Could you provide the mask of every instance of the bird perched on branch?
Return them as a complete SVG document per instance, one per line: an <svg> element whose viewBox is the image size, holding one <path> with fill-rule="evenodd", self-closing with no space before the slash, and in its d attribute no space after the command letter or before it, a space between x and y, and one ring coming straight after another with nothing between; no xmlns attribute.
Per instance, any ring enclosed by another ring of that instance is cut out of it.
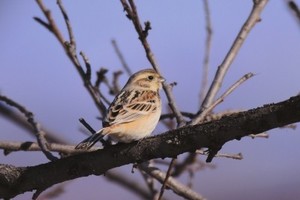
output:
<svg viewBox="0 0 300 200"><path fill-rule="evenodd" d="M137 72L131 76L126 84L113 101L109 107L103 122L103 128L98 131L97 132L81 142L74 148L79 149L90 149L94 144L107 135L114 141L119 142L127 143L138 140L150 135L158 123L161 113L161 101L158 90L162 88L162 82L164 82L164 78L159 75L154 69L146 69Z"/></svg>

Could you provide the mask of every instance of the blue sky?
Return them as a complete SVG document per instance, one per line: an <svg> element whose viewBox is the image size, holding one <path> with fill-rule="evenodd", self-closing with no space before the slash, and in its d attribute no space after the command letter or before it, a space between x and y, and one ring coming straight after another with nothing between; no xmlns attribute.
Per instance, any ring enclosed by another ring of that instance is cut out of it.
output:
<svg viewBox="0 0 300 200"><path fill-rule="evenodd" d="M35 114L37 120L45 127L53 131L72 144L78 143L85 137L79 130L78 118L83 117L96 128L101 128L101 123L95 118L99 115L90 97L84 88L80 78L58 42L48 31L33 20L34 16L45 18L34 1L16 1L2 0L0 8L0 61L0 92L23 104ZM300 56L300 32L299 25L286 6L284 1L270 1L261 15L262 21L254 27L228 72L219 95L243 75L251 71L257 75L246 82L217 107L216 112L231 109L248 109L284 100L299 93ZM298 176L300 172L299 147L299 128L295 130L279 129L270 131L270 139L254 139L246 138L239 141L233 141L225 145L221 152L230 153L242 152L245 158L241 161L220 158L214 159L217 169L207 169L198 173L195 178L194 189L210 199L282 199L286 198L295 199L300 195L299 191L295 186L300 184ZM142 22L150 19L152 26L148 39L163 74L169 83L175 81L179 84L173 90L177 103L182 111L196 112L198 108L204 50L205 32L205 25L202 1L136 1ZM109 77L115 70L123 69L111 44L111 39L116 39L125 58L133 71L150 67L132 24L126 17L119 1L78 1L64 0L63 2L71 20L79 51L84 51L89 58L94 72L101 67L109 68ZM216 70L224 58L238 32L251 10L252 1L241 1L237 0L223 1L211 0L210 6L213 29L213 36L209 75L210 82ZM88 177L72 181L65 186L66 192L56 199L81 199L86 196L92 200L100 196L116 200L121 196L130 199L140 199L101 177ZM48 162L41 153L26 153L20 152L6 156L0 155L1 162L21 166L25 166ZM0 116L0 140L19 141L35 141L28 134ZM45 1L66 38L68 38L64 22L55 1ZM118 170L142 183L139 173L131 174L129 165ZM128 77L124 74L120 80L120 85L124 84ZM28 193L15 199L29 198L32 193ZM154 133L158 133L164 129L160 126ZM171 191L166 193L170 197L174 197ZM184 183L187 179L186 175L181 178Z"/></svg>

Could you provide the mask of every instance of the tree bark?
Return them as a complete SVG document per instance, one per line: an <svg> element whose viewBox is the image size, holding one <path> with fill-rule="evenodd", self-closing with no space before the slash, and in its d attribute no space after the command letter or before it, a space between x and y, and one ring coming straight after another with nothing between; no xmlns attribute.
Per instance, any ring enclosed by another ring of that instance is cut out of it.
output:
<svg viewBox="0 0 300 200"><path fill-rule="evenodd" d="M265 131L300 121L300 96L296 96L279 103L266 105L262 107L226 116L218 120L192 126L187 126L174 130L168 131L162 134L144 139L140 141L127 144L119 144L111 146L92 152L83 153L60 159L56 161L29 167L17 167L10 165L0 165L0 198L11 198L24 192L33 190L42 191L55 184L81 177L92 175L101 175L110 169L132 163L140 163L151 159L171 157L173 158L180 154L187 152L193 152L197 149L204 148L209 148L212 153L211 157L227 142L236 139L240 139L250 134L258 134Z"/></svg>

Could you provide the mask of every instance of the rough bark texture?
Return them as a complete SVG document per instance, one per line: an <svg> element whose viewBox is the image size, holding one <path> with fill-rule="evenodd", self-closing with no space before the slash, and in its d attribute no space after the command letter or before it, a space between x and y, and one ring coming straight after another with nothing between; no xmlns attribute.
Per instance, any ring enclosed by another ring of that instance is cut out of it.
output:
<svg viewBox="0 0 300 200"><path fill-rule="evenodd" d="M219 120L210 122L203 124L183 127L178 129L169 131L163 134L145 139L141 141L128 144L120 144L107 147L107 148L88 153L84 153L68 157L55 161L35 166L27 167L17 167L9 165L0 165L0 198L11 198L17 195L25 192L34 190L41 191L55 184L81 177L92 175L101 175L110 169L131 163L140 162L156 158L176 157L178 155L187 152L192 152L199 148L206 147L211 149L211 152L215 152L221 148L223 144L231 140L239 139L250 134L257 134L275 128L300 121L300 95L279 103L266 105L262 107L224 117Z"/></svg>

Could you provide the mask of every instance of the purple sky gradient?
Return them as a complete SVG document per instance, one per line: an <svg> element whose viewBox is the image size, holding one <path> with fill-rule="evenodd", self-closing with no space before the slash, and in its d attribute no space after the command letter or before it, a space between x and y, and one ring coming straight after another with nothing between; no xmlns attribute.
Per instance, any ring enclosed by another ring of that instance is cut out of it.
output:
<svg viewBox="0 0 300 200"><path fill-rule="evenodd" d="M34 16L45 18L34 1L19 1L1 0L0 5L0 61L0 92L23 104L34 113L37 120L45 127L51 130L72 144L76 144L86 136L79 131L80 125L77 118L83 117L95 128L101 128L101 123L95 118L99 115L90 97L86 91L79 76L56 39L44 28L33 20ZM216 112L231 109L248 109L283 100L300 93L300 32L299 25L283 1L270 1L262 14L262 21L254 27L229 70L219 95L243 75L251 71L257 75L246 82L217 107ZM233 141L225 145L221 152L228 153L242 153L244 157L242 161L220 158L214 158L213 163L218 167L214 169L206 169L195 176L194 189L209 199L219 200L224 199L298 199L300 195L300 165L299 152L300 135L298 130L278 129L270 131L270 139L257 139L245 138L240 141ZM202 1L157 1L138 1L137 6L142 21L151 20L152 27L148 39L164 76L169 83L175 81L179 84L173 90L180 109L184 111L196 112L198 108L204 50L204 43L206 34ZM126 17L119 1L79 1L63 0L71 21L79 51L84 51L89 58L93 69L93 81L95 77L95 71L102 67L109 68L109 77L114 71L123 69L111 44L111 39L116 39L120 48L133 71L150 67L132 24ZM211 0L210 5L213 28L213 36L209 78L210 82L216 70L224 58L251 9L252 1L229 0L225 1ZM139 199L139 198L105 179L107 178L94 176L71 181L65 185L65 193L56 199L121 199ZM41 152L35 153L18 152L7 156L0 155L1 163L13 164L19 166L33 165L48 162ZM0 140L17 141L36 141L31 136L0 116ZM55 1L45 1L64 34L68 38L64 22ZM131 166L115 169L142 184L139 172L131 174ZM32 192L14 198L18 200L31 198ZM171 192L166 192L166 197L179 198ZM120 81L123 86L128 77L124 74ZM154 132L158 133L165 129L160 125ZM186 182L188 177L184 174L180 181ZM166 106L164 94L162 94Z"/></svg>

